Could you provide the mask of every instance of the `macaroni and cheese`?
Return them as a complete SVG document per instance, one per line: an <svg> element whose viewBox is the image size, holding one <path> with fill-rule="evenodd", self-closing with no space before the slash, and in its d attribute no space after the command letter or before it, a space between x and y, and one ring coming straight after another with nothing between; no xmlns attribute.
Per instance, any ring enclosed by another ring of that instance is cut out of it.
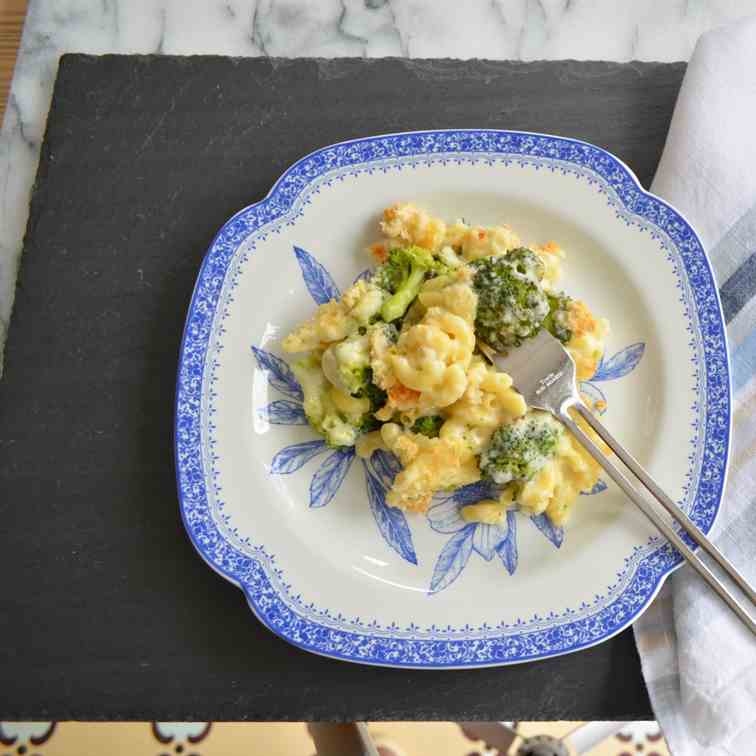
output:
<svg viewBox="0 0 756 756"><path fill-rule="evenodd" d="M472 522L500 522L510 507L531 514L545 513L555 525L564 524L580 492L596 485L600 468L563 426L546 413L529 409L509 378L486 361L478 346L482 343L500 350L514 349L545 327L560 340L576 362L578 381L591 378L602 356L609 322L595 316L584 302L572 299L556 287L568 255L555 241L526 245L510 226L471 226L461 220L448 223L409 203L400 203L386 209L379 225L382 236L368 250L378 264L372 276L360 279L338 299L319 306L317 312L282 341L285 352L302 354L291 366L301 383L308 422L332 446L355 446L357 454L368 459L378 448L392 452L402 465L387 494L387 504L409 511L425 512L434 494L488 478L497 488L500 497L464 506L461 516Z"/></svg>

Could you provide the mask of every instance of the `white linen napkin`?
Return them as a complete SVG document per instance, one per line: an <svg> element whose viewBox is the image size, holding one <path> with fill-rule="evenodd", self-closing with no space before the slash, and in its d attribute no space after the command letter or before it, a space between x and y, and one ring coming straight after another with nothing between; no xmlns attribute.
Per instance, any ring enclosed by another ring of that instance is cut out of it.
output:
<svg viewBox="0 0 756 756"><path fill-rule="evenodd" d="M699 233L713 263L725 313L733 376L734 407L733 436L728 482L713 540L753 586L756 578L756 16L706 33L699 41L690 62L678 100L661 162L651 189L685 214ZM650 609L634 624L635 636L654 711L674 756L733 755L756 754L756 639L686 564L669 579Z"/></svg>

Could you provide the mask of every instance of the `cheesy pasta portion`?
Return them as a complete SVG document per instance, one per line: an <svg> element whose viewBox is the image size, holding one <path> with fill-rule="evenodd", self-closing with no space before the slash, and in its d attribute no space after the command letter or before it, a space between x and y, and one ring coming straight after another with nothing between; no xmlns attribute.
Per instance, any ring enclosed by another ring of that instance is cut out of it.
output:
<svg viewBox="0 0 756 756"><path fill-rule="evenodd" d="M598 466L560 423L545 413L529 409L510 378L487 361L479 346L513 350L545 327L563 343L575 362L579 381L591 378L601 358L609 328L607 320L595 316L584 302L572 299L557 287L568 254L553 240L525 243L509 225L468 225L465 220L445 221L410 203L399 203L384 210L378 228L380 237L367 250L377 265L371 276L358 280L339 299L320 305L314 315L282 340L283 351L297 356L291 366L303 389L305 413L311 426L333 447L354 446L358 455L368 460L379 449L393 453L402 465L385 497L389 505L413 512L426 512L434 495L487 478L499 488L499 498L466 505L461 515L470 522L500 522L510 508L530 514L546 514L556 526L564 524L581 491L592 488L599 476Z"/></svg>

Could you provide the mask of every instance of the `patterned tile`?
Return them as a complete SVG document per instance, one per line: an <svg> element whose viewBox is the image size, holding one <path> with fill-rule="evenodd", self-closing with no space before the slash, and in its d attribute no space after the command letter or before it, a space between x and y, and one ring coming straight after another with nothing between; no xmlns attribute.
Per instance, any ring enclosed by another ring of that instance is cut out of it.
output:
<svg viewBox="0 0 756 756"><path fill-rule="evenodd" d="M119 723L46 722L24 723L0 722L0 756L248 756L253 753L268 756L312 756L314 749L304 723L265 723L153 722ZM403 751L403 756L483 756L486 752L483 744L467 741L456 724L438 722L428 723L382 722L370 724L370 730L376 742L394 745ZM592 750L589 756L670 756L656 722L647 722L630 725ZM546 734L562 738L581 724L565 722L531 722L518 724L518 731L525 735Z"/></svg>

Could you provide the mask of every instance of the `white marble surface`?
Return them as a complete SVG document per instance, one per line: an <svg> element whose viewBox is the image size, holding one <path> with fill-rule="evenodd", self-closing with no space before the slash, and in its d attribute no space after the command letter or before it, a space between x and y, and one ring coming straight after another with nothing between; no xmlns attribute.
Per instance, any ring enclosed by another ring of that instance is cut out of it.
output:
<svg viewBox="0 0 756 756"><path fill-rule="evenodd" d="M746 0L31 0L0 143L0 352L9 318L31 187L33 183L59 56L65 52L108 53L224 54L239 56L384 56L519 59L687 60L700 33L715 26L756 11L756 1Z"/></svg>

